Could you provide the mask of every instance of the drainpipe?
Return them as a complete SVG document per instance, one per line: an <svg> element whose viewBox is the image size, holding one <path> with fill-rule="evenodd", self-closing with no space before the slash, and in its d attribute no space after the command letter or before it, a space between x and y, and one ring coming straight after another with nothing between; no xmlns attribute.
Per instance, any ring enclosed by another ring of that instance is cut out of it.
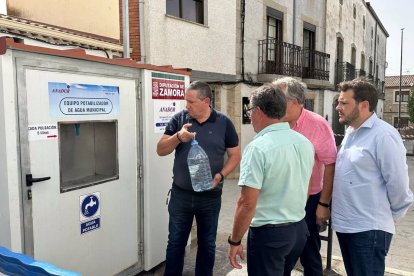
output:
<svg viewBox="0 0 414 276"><path fill-rule="evenodd" d="M293 25L292 23L293 29L293 35L292 44L295 45L295 41L296 29L296 0L293 0Z"/></svg>
<svg viewBox="0 0 414 276"><path fill-rule="evenodd" d="M129 1L127 0L123 0L122 3L123 7L122 12L123 10L123 57L126 58L130 58L130 52L129 31L129 8L128 10L129 5Z"/></svg>
<svg viewBox="0 0 414 276"><path fill-rule="evenodd" d="M245 35L245 4L246 6L245 0L242 0L241 3L241 15L240 13L241 19L241 74L242 80L244 83L245 79L245 64L244 51L245 41L244 43Z"/></svg>
<svg viewBox="0 0 414 276"><path fill-rule="evenodd" d="M377 36L377 31L378 23L377 20L375 26L374 43L374 64L373 77L375 80L375 77L377 74L376 66L377 62L377 45L378 41Z"/></svg>
<svg viewBox="0 0 414 276"><path fill-rule="evenodd" d="M140 62L142 63L146 63L145 44L145 40L144 19L144 6L145 2L144 0L140 0L139 3L139 17L140 35L140 48L141 58Z"/></svg>
<svg viewBox="0 0 414 276"><path fill-rule="evenodd" d="M324 33L323 46L323 52L326 53L326 46L327 38L326 40L327 32L327 0L325 0L324 7L324 30L323 35Z"/></svg>

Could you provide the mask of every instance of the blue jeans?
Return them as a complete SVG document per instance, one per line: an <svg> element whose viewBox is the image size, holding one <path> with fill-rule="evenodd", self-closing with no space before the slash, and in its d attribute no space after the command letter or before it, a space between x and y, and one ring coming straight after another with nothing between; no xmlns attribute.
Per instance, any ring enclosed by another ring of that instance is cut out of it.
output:
<svg viewBox="0 0 414 276"><path fill-rule="evenodd" d="M249 276L286 276L290 275L302 251L307 239L308 232L305 220L300 221L283 226L277 225L267 225L259 227L250 227L248 235L247 246L247 268Z"/></svg>
<svg viewBox="0 0 414 276"><path fill-rule="evenodd" d="M362 275L367 276L383 276L385 269L385 258L388 252L393 235L387 232L379 230L372 230L356 233L337 233L337 235L347 275L352 276L358 276Z"/></svg>
<svg viewBox="0 0 414 276"><path fill-rule="evenodd" d="M219 214L221 206L221 193L213 192L196 193L190 191L186 191L173 187L168 208L169 214L169 230L168 243L166 253L166 266L164 275L182 276L185 250L191 229L194 217L196 218L197 228L197 237L198 247L197 251L195 275L200 276L212 276L215 258L216 238Z"/></svg>
<svg viewBox="0 0 414 276"><path fill-rule="evenodd" d="M310 235L309 236L300 258L301 263L304 269L304 276L319 276L323 274L322 262L320 253L321 243L319 232L320 226L316 222L316 211L320 197L320 193L314 195L310 195L307 201L305 209L306 210L306 214L305 218Z"/></svg>

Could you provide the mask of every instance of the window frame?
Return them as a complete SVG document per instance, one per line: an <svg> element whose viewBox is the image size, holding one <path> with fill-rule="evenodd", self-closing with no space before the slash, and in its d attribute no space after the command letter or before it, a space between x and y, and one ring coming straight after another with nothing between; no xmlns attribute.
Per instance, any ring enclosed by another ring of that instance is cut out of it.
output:
<svg viewBox="0 0 414 276"><path fill-rule="evenodd" d="M207 19L206 10L207 1L203 0L176 0L178 3L178 11L179 13L177 17L177 15L170 12L169 13L168 6L168 0L166 2L166 15L186 21L191 22L196 24L207 25ZM184 5L183 1L191 1L200 3L201 7L201 11L199 14L200 19L197 19L197 11L200 7L195 6L193 11L194 11L196 19L194 20L187 18L185 18L184 9Z"/></svg>
<svg viewBox="0 0 414 276"><path fill-rule="evenodd" d="M407 104L409 100L410 96L410 90L405 89L401 89L402 97L403 95L401 102L401 104ZM399 94L399 88L398 90L394 90L393 97L393 103L395 104L399 104L399 100L397 100L397 98L399 95L396 94ZM407 100L404 100L405 96L407 96L406 99ZM405 95L406 91L408 94L409 95Z"/></svg>
<svg viewBox="0 0 414 276"><path fill-rule="evenodd" d="M283 12L281 12L272 8L268 7L266 9L266 39L269 43L266 43L266 61L275 61L280 59L282 57L276 56L279 54L280 56L280 49L276 49L276 44L273 44L268 41L272 39L283 42L283 22L284 16ZM270 30L269 32L270 27L274 27L274 30L275 36L269 36ZM275 25L271 25L269 21L274 20Z"/></svg>

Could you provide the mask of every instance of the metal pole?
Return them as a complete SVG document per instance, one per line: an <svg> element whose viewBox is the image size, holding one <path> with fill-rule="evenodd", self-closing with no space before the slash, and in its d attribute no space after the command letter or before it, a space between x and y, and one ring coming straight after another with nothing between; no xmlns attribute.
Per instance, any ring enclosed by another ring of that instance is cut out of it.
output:
<svg viewBox="0 0 414 276"><path fill-rule="evenodd" d="M400 66L400 74L399 85L399 89L398 114L398 131L401 127L401 103L402 97L401 93L402 79L402 69L403 51L403 34L404 28L402 28L401 31L401 49Z"/></svg>
<svg viewBox="0 0 414 276"><path fill-rule="evenodd" d="M123 0L122 3L123 7L122 11L123 9L123 57L125 58L129 58L130 56L130 52L129 54L130 49L129 34L129 5L128 0Z"/></svg>
<svg viewBox="0 0 414 276"><path fill-rule="evenodd" d="M141 54L140 52L141 57L140 62L142 63L146 63L146 54L145 49L146 51L145 44L145 34L144 23L145 25L144 18L144 14L145 2L144 0L140 0L139 3L139 22L140 32L139 36L140 46Z"/></svg>

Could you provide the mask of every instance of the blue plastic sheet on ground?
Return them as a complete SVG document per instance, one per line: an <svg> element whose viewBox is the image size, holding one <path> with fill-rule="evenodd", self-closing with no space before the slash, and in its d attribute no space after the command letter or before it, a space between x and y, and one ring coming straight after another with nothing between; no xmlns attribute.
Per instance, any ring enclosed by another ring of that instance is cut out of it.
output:
<svg viewBox="0 0 414 276"><path fill-rule="evenodd" d="M46 275L67 276L79 276L82 274L61 269L49 263L35 260L30 257L23 254L15 253L5 248L0 246L0 273L13 276L23 276L27 275L34 276Z"/></svg>

